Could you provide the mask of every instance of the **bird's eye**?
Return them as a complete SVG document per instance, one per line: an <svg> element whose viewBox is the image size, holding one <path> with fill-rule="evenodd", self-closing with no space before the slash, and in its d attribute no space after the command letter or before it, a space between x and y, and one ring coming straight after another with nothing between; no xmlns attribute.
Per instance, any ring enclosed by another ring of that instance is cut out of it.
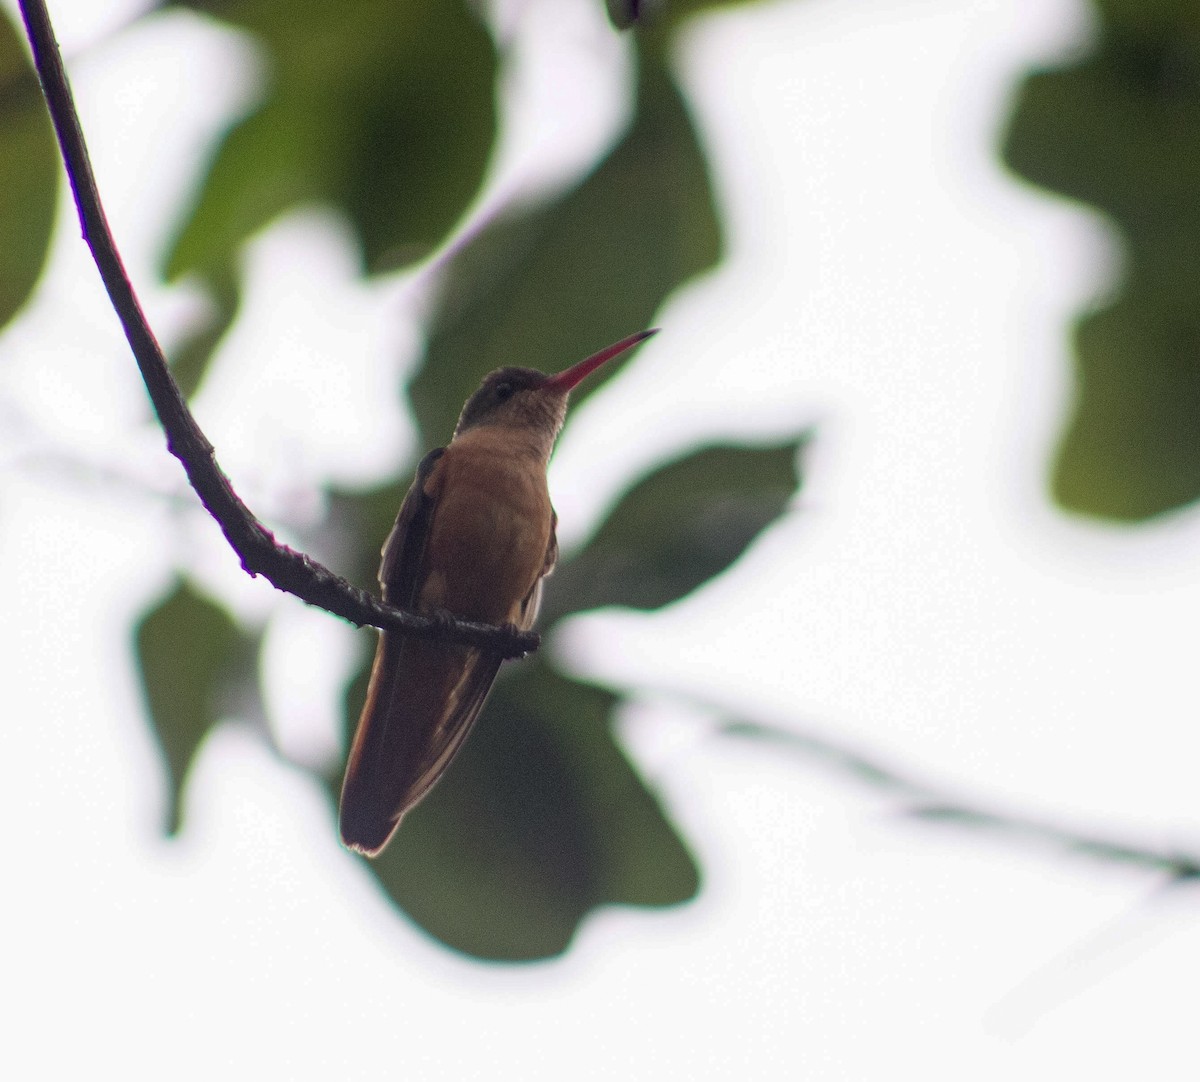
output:
<svg viewBox="0 0 1200 1082"><path fill-rule="evenodd" d="M513 395L515 389L512 383L505 381L495 384L494 392L496 399L501 402L505 401Z"/></svg>

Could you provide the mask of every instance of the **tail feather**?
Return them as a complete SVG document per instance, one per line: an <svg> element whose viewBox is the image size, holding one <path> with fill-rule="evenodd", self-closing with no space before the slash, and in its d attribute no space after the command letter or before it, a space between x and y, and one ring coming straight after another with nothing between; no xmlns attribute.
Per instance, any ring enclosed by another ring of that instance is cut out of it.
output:
<svg viewBox="0 0 1200 1082"><path fill-rule="evenodd" d="M348 759L341 800L340 831L346 846L373 857L385 847L405 813L417 804L440 777L472 728L498 671L500 656L474 648L432 643L389 632L380 636L365 703Z"/></svg>

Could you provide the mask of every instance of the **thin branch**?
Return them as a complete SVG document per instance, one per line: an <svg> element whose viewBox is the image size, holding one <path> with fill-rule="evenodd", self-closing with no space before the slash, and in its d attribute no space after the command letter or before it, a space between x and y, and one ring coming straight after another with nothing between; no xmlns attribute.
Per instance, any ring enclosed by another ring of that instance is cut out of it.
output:
<svg viewBox="0 0 1200 1082"><path fill-rule="evenodd" d="M810 731L726 717L717 730L724 734L774 743L875 788L890 792L904 804L904 813L917 820L973 830L983 830L1000 836L1030 841L1107 863L1118 863L1166 873L1172 883L1200 879L1200 855L1114 839L1101 833L1058 826L1038 818L987 809L951 794L948 790L884 763L881 759ZM699 706L722 713L722 709L691 700Z"/></svg>
<svg viewBox="0 0 1200 1082"><path fill-rule="evenodd" d="M82 231L130 345L172 453L182 463L189 482L252 578L260 574L277 588L355 624L397 629L419 636L499 649L507 657L520 657L538 648L538 635L466 621L434 619L386 605L308 557L278 542L246 507L215 460L214 449L198 425L173 378L129 280L106 219L57 41L43 0L20 0L20 7L42 87L55 128L80 219Z"/></svg>

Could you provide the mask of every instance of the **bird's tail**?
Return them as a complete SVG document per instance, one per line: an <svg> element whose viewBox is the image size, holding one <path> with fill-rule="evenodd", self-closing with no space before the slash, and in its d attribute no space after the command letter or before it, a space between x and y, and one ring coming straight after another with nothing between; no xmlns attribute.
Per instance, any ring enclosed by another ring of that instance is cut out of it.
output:
<svg viewBox="0 0 1200 1082"><path fill-rule="evenodd" d="M478 649L414 639L391 631L380 635L365 704L349 754L341 798L340 829L344 844L371 857L383 850L405 813L417 804L442 774L473 726L498 670L501 658Z"/></svg>

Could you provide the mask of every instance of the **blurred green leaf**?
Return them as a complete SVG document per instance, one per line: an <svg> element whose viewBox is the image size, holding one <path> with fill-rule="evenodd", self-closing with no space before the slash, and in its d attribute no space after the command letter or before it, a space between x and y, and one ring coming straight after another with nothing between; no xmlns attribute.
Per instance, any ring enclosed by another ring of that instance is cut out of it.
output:
<svg viewBox="0 0 1200 1082"><path fill-rule="evenodd" d="M1076 403L1056 460L1053 478L1054 495L1063 506L1121 521L1137 521L1179 506L1200 497L1200 355L1200 305L1181 312L1151 296L1129 297L1080 321L1076 336L1077 368Z"/></svg>
<svg viewBox="0 0 1200 1082"><path fill-rule="evenodd" d="M804 439L770 447L714 446L704 448L659 468L628 491L583 550L563 564L547 584L544 611L545 624L571 612L612 605L649 610L677 601L729 567L765 528L782 515L801 484L796 461Z"/></svg>
<svg viewBox="0 0 1200 1082"><path fill-rule="evenodd" d="M1192 0L1094 0L1098 11L1105 22L1143 32L1149 31L1182 29L1194 32L1200 31L1200 10Z"/></svg>
<svg viewBox="0 0 1200 1082"><path fill-rule="evenodd" d="M430 253L462 215L481 184L495 134L494 82L497 58L489 35L463 0L349 0L334 7L312 0L276 4L266 0L176 0L177 5L206 12L253 33L268 55L267 87L262 105L228 131L166 264L169 277L226 266L240 244L283 212L306 203L328 203L346 214L362 245L367 268L373 272L412 263Z"/></svg>
<svg viewBox="0 0 1200 1082"><path fill-rule="evenodd" d="M0 11L0 147L0 252L4 252L0 273L0 327L9 321L30 296L45 263L52 234L59 182L59 157L53 129L21 36L6 11Z"/></svg>
<svg viewBox="0 0 1200 1082"><path fill-rule="evenodd" d="M1180 217L1194 224L1199 219L1195 197L1200 184L1200 38L1179 28L1139 32L1124 26L1107 26L1094 53L1071 65L1030 74L1021 84L1002 148L1006 163L1029 181L1093 205L1108 213L1129 240L1162 237Z"/></svg>
<svg viewBox="0 0 1200 1082"><path fill-rule="evenodd" d="M511 363L553 372L628 334L646 327L665 297L691 277L715 265L720 255L720 230L703 153L681 97L657 54L641 55L636 115L628 132L592 175L566 194L543 205L511 211L490 224L454 253L447 267L424 361L409 390L425 445L446 443L462 406L487 371ZM576 403L622 367L618 361L574 392Z"/></svg>
<svg viewBox="0 0 1200 1082"><path fill-rule="evenodd" d="M192 397L200 388L217 348L237 317L241 303L241 289L236 272L231 268L225 268L206 275L204 283L210 308L170 352L169 359L172 373L185 397Z"/></svg>
<svg viewBox="0 0 1200 1082"><path fill-rule="evenodd" d="M613 693L559 676L536 658L504 672L471 739L432 794L409 816L381 857L367 863L391 898L429 933L457 950L483 959L517 961L550 957L565 951L588 912L601 904L674 905L693 898L699 883L695 862L612 738L611 716L618 699Z"/></svg>
<svg viewBox="0 0 1200 1082"><path fill-rule="evenodd" d="M1108 215L1122 239L1126 266L1114 298L1079 321L1075 332L1077 392L1053 468L1053 493L1064 508L1122 521L1139 521L1200 498L1200 446L1194 436L1200 419L1200 129L1200 11L1191 0L1106 0L1096 3L1103 20L1092 52L1074 63L1029 75L1022 83L1002 148L1007 163L1034 183L1093 205Z"/></svg>
<svg viewBox="0 0 1200 1082"><path fill-rule="evenodd" d="M653 0L606 0L606 10L610 21L615 28L623 30L636 25L639 21L648 17L647 9L652 6L657 7L661 5Z"/></svg>
<svg viewBox="0 0 1200 1082"><path fill-rule="evenodd" d="M151 723L167 766L170 794L164 830L169 834L178 832L182 819L182 793L190 767L202 742L220 719L222 706L228 702L234 686L243 682L247 674L246 656L254 652L253 643L243 636L225 609L182 580L172 592L140 619L135 632L136 652Z"/></svg>

